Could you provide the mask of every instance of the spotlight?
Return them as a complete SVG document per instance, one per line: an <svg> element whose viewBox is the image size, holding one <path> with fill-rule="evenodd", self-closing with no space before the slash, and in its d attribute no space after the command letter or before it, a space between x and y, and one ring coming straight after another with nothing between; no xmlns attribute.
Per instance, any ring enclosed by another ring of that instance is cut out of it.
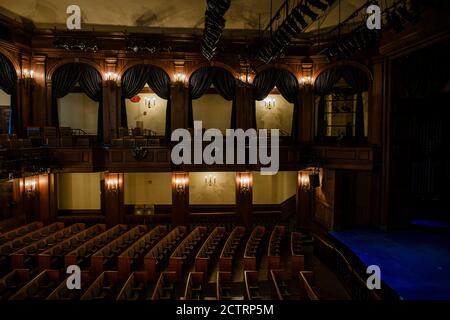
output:
<svg viewBox="0 0 450 320"><path fill-rule="evenodd" d="M362 31L357 31L354 35L354 41L356 46L358 50L361 50L365 48L365 44L362 35Z"/></svg>
<svg viewBox="0 0 450 320"><path fill-rule="evenodd" d="M391 11L393 12L388 13L386 17L387 20L390 26L398 33L402 31L403 31L403 26L400 18L396 12L395 11Z"/></svg>
<svg viewBox="0 0 450 320"><path fill-rule="evenodd" d="M219 21L210 19L205 19L205 28L209 28L217 30L221 30L225 27L225 23L223 21L223 23Z"/></svg>
<svg viewBox="0 0 450 320"><path fill-rule="evenodd" d="M318 18L318 14L317 14L311 10L308 6L304 5L300 5L300 10L305 14L310 17L310 19L314 21L315 20Z"/></svg>
<svg viewBox="0 0 450 320"><path fill-rule="evenodd" d="M300 33L302 31L299 27L295 20L293 16L288 16L290 17L286 20L286 24L292 29L296 32L296 34Z"/></svg>
<svg viewBox="0 0 450 320"><path fill-rule="evenodd" d="M356 42L353 37L350 37L348 38L344 41L347 48L348 48L354 53L358 48L357 44L356 43Z"/></svg>
<svg viewBox="0 0 450 320"><path fill-rule="evenodd" d="M281 28L277 30L277 33L280 38L286 42L289 42L291 40L291 36L289 34L284 28Z"/></svg>
<svg viewBox="0 0 450 320"><path fill-rule="evenodd" d="M353 45L351 41L351 39L345 39L342 41L342 45L346 50L349 54L350 55L352 55L356 50L356 46Z"/></svg>
<svg viewBox="0 0 450 320"><path fill-rule="evenodd" d="M298 8L297 8L292 11L292 12L295 19L302 27L304 30L308 25L308 24L303 17L303 15L299 12Z"/></svg>
<svg viewBox="0 0 450 320"><path fill-rule="evenodd" d="M229 8L231 3L231 0L226 0L214 1L211 0L207 1L208 10L210 10L216 12L220 15L224 15Z"/></svg>
<svg viewBox="0 0 450 320"><path fill-rule="evenodd" d="M403 6L399 6L398 9L397 9L401 17L405 19L407 21L414 24L418 22L418 16L414 16L406 7L405 5L401 5Z"/></svg>
<svg viewBox="0 0 450 320"><path fill-rule="evenodd" d="M339 56L343 57L347 57L351 55L351 52L349 52L348 48L346 48L343 44L343 42L338 42L336 45L339 55Z"/></svg>
<svg viewBox="0 0 450 320"><path fill-rule="evenodd" d="M210 10L206 10L205 13L205 20L217 21L218 22L221 24L225 22L225 20L222 15L216 12L217 11Z"/></svg>
<svg viewBox="0 0 450 320"><path fill-rule="evenodd" d="M296 36L298 32L290 25L288 23L284 23L282 26L291 37L295 37ZM298 27L296 28L298 29ZM299 33L301 30L299 29L300 30Z"/></svg>
<svg viewBox="0 0 450 320"><path fill-rule="evenodd" d="M325 11L327 9L328 5L324 3L319 0L307 0L307 2L311 4L313 6L323 11Z"/></svg>

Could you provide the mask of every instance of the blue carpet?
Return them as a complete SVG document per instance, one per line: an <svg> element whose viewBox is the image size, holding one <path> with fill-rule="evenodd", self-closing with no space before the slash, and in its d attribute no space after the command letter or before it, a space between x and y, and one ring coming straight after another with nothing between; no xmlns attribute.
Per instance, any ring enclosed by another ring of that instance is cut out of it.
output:
<svg viewBox="0 0 450 320"><path fill-rule="evenodd" d="M385 232L376 230L355 229L344 231L334 231L329 233L354 252L365 265L378 265L381 269L381 279L404 299L413 300L450 300L450 232L432 229Z"/></svg>

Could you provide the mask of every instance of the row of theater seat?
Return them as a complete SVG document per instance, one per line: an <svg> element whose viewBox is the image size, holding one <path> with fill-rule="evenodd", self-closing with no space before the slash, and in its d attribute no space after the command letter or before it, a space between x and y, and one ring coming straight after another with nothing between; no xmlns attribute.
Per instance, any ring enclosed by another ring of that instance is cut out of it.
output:
<svg viewBox="0 0 450 320"><path fill-rule="evenodd" d="M140 225L130 228L125 225L118 225L108 230L102 225L97 225L87 228L81 223L68 226L58 223L47 226L38 223L34 223L1 235L4 243L0 248L9 248L13 242L25 239L33 239L31 244L11 254L4 254L10 258L21 253L27 255L48 256L51 262L55 257L60 261L64 258L66 267L74 261L81 264L83 271L83 283L86 290L79 294L70 293L62 284L66 276L64 268L57 270L38 268L37 264L19 265L0 281L0 297L15 299L116 299L169 298L200 299L205 298L205 292L207 276L214 268L217 262L215 256L221 251L220 258L228 258L238 253L244 244L245 229L237 227L229 234L224 228L218 227L211 231L199 226L189 233L186 227L177 227L167 234L167 227L158 226L150 230L146 226ZM231 294L231 279L233 270L225 272L219 262L217 295L227 299ZM263 227L255 227L246 243L246 248L252 248L263 239L266 232ZM142 260L146 258L154 258L158 264L166 260L170 260L166 272L163 267L150 271ZM46 245L41 250L29 251L30 246L37 248L39 243L44 243L51 237L56 240L50 248ZM104 263L111 260L119 261L123 259L128 268L122 270L120 263ZM190 273L185 273L192 264L192 257L196 257L195 270ZM95 269L93 261L100 256L101 270ZM197 259L205 259L210 262L206 265L197 264ZM272 233L273 239L279 232L281 227L276 227ZM183 286L183 294L176 296L179 285ZM259 298L253 294L247 298ZM170 264L174 260L182 263ZM141 262L134 263L139 257ZM57 263L49 266L61 265Z"/></svg>

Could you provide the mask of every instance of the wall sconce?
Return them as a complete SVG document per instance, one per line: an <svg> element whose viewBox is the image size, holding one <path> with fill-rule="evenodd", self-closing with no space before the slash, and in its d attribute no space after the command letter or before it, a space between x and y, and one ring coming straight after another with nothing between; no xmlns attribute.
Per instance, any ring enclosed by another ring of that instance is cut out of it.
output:
<svg viewBox="0 0 450 320"><path fill-rule="evenodd" d="M264 99L264 104L265 108L270 110L271 109L275 107L276 102L274 98L270 98L268 97Z"/></svg>
<svg viewBox="0 0 450 320"><path fill-rule="evenodd" d="M175 178L175 187L177 194L184 194L186 189L186 186L188 182L187 178L183 177L179 177Z"/></svg>
<svg viewBox="0 0 450 320"><path fill-rule="evenodd" d="M37 183L35 179L31 179L33 180L25 180L24 188L27 198L30 198L36 195L36 189Z"/></svg>
<svg viewBox="0 0 450 320"><path fill-rule="evenodd" d="M251 75L246 73L241 73L240 78L239 76L240 81L246 84L251 84L253 79Z"/></svg>
<svg viewBox="0 0 450 320"><path fill-rule="evenodd" d="M216 176L211 175L207 175L206 177L205 175L205 185L208 186L215 186L216 184Z"/></svg>
<svg viewBox="0 0 450 320"><path fill-rule="evenodd" d="M109 177L107 178L106 179L106 188L108 192L112 192L116 193L118 192L119 182L117 177Z"/></svg>
<svg viewBox="0 0 450 320"><path fill-rule="evenodd" d="M109 72L108 72L104 74L104 79L108 81L118 81L119 77L117 73Z"/></svg>
<svg viewBox="0 0 450 320"><path fill-rule="evenodd" d="M250 190L250 184L251 178L249 174L245 173L242 173L239 179L240 188L240 192L246 194L244 193L248 193Z"/></svg>
<svg viewBox="0 0 450 320"><path fill-rule="evenodd" d="M24 69L22 73L22 78L25 79L33 79L34 77L34 71L32 70Z"/></svg>
<svg viewBox="0 0 450 320"><path fill-rule="evenodd" d="M314 83L313 74L313 62L311 59L307 58L301 62L302 75L299 80L301 84L305 86L307 85L311 85Z"/></svg>
<svg viewBox="0 0 450 320"><path fill-rule="evenodd" d="M185 81L186 77L186 75L182 73L176 73L175 72L174 77L175 82L179 83L183 83Z"/></svg>
<svg viewBox="0 0 450 320"><path fill-rule="evenodd" d="M150 109L151 108L156 106L156 97L145 97L144 100L144 105L148 108Z"/></svg>
<svg viewBox="0 0 450 320"><path fill-rule="evenodd" d="M305 85L312 85L314 83L314 79L310 76L304 76L300 77L300 84Z"/></svg>
<svg viewBox="0 0 450 320"><path fill-rule="evenodd" d="M320 173L318 168L313 168L315 169L309 169L303 170L299 172L299 185L302 191L309 192L321 186L320 181Z"/></svg>

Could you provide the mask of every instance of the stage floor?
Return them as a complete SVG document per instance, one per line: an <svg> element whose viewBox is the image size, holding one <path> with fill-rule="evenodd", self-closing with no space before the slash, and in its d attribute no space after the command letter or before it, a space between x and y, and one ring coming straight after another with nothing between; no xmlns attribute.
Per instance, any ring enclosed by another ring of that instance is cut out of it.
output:
<svg viewBox="0 0 450 320"><path fill-rule="evenodd" d="M330 232L331 235L354 252L365 265L378 265L381 269L381 279L403 299L414 300L450 300L450 230L446 228L419 228L415 227L409 230L385 232L376 230L356 229L351 230Z"/></svg>

